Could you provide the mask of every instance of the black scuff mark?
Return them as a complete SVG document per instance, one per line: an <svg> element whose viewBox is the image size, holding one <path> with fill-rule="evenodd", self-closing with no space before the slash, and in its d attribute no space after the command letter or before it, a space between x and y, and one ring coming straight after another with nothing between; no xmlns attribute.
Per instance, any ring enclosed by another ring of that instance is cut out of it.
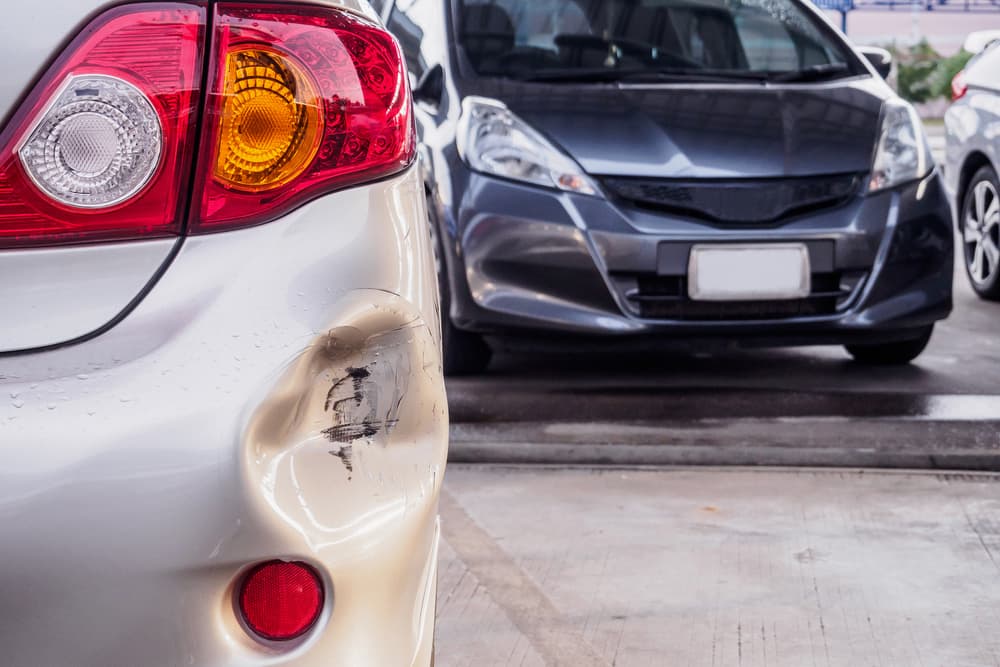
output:
<svg viewBox="0 0 1000 667"><path fill-rule="evenodd" d="M393 414L398 416L402 402L405 396L405 392L400 392L396 401L387 414L385 421L388 430L391 430L399 422L398 418L393 418Z"/></svg>
<svg viewBox="0 0 1000 667"><path fill-rule="evenodd" d="M353 447L350 445L345 445L336 450L330 450L328 453L340 459L347 471L348 475L348 481L352 480L353 468Z"/></svg>
<svg viewBox="0 0 1000 667"><path fill-rule="evenodd" d="M353 401L359 407L363 399L363 391L364 381L372 375L368 367L346 368L347 374L334 383L328 393L325 401L324 410L329 411L332 407L336 412L344 402ZM349 381L352 390L350 394L337 399L336 398Z"/></svg>
<svg viewBox="0 0 1000 667"><path fill-rule="evenodd" d="M373 378L376 363L361 367L349 367L345 369L345 375L334 382L327 394L324 409L332 414L332 426L320 432L329 442L349 444L362 439L370 439L384 431L388 433L398 422L392 409L383 416L379 414L379 381ZM345 447L330 452L343 460Z"/></svg>
<svg viewBox="0 0 1000 667"><path fill-rule="evenodd" d="M368 338L363 346L376 357L384 353L384 358L343 368L341 373L334 376L325 397L324 410L330 417L329 426L319 432L330 442L338 446L328 452L342 461L347 469L349 480L359 460L353 456L359 453L358 445L375 444L385 447L389 445L388 437L400 422L399 418L407 393L411 370L409 356L395 354L396 350L403 349L412 342L412 330L424 325L419 318L413 318L389 330ZM332 340L327 348L348 348Z"/></svg>
<svg viewBox="0 0 1000 667"><path fill-rule="evenodd" d="M400 388L399 374L398 370L395 366L393 369L393 385L395 388L395 396L393 401L391 401L384 417L384 421L387 425L387 432L391 432L392 428L398 423L398 416L401 405L406 392Z"/></svg>
<svg viewBox="0 0 1000 667"><path fill-rule="evenodd" d="M365 438L372 438L380 432L394 427L399 420L365 420L359 423L353 423L339 424L322 431L323 435L331 442L338 443L348 443Z"/></svg>

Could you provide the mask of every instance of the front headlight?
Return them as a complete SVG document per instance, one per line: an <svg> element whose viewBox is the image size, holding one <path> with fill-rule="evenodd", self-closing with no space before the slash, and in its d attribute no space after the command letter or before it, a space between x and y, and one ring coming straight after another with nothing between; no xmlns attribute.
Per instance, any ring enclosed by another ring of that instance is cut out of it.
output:
<svg viewBox="0 0 1000 667"><path fill-rule="evenodd" d="M933 165L933 159L917 113L911 105L900 100L886 102L878 145L874 160L869 188L869 192L876 192L922 178L928 174Z"/></svg>
<svg viewBox="0 0 1000 667"><path fill-rule="evenodd" d="M457 146L460 155L472 169L488 174L523 182L589 195L596 194L596 189L590 180L572 160L557 149L544 137L515 115L501 102L486 98L468 97L463 100L463 111L458 125Z"/></svg>

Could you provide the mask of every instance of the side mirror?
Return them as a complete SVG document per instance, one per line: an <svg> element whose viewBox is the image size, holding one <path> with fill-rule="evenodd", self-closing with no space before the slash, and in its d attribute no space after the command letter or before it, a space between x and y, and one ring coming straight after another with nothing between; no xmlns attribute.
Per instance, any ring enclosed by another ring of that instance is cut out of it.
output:
<svg viewBox="0 0 1000 667"><path fill-rule="evenodd" d="M443 98L444 92L444 72L442 67L438 63L424 72L417 82L412 92L414 100L419 103L424 103L433 106L439 106Z"/></svg>
<svg viewBox="0 0 1000 667"><path fill-rule="evenodd" d="M884 48L876 47L860 47L858 50L873 66L880 76L886 79L889 77L892 71L893 58L890 52Z"/></svg>

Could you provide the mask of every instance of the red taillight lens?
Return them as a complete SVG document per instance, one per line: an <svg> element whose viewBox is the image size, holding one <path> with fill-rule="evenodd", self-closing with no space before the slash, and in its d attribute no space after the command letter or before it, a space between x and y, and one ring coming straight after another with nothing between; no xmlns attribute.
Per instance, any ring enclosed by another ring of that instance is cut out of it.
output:
<svg viewBox="0 0 1000 667"><path fill-rule="evenodd" d="M0 248L167 236L181 233L185 192L190 186L206 14L203 7L176 3L155 3L111 9L86 27L37 84L0 136Z"/></svg>
<svg viewBox="0 0 1000 667"><path fill-rule="evenodd" d="M248 628L260 637L273 641L287 641L302 636L312 627L320 615L324 601L323 585L315 570L305 563L272 561L255 567L242 581L238 598L239 610Z"/></svg>
<svg viewBox="0 0 1000 667"><path fill-rule="evenodd" d="M968 90L966 73L963 69L954 77L951 83L952 95L953 101L956 101L965 96Z"/></svg>
<svg viewBox="0 0 1000 667"><path fill-rule="evenodd" d="M208 232L272 220L318 194L396 173L409 164L416 150L410 102L401 52L394 39L379 27L353 15L319 6L223 4L215 7L213 57L202 145L211 148L199 166L195 201L200 203L191 232Z"/></svg>

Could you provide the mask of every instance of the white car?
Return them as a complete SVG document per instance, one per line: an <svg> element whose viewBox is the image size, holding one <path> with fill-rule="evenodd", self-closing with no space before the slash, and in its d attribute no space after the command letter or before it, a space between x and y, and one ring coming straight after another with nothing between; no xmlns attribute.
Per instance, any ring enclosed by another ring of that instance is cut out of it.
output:
<svg viewBox="0 0 1000 667"><path fill-rule="evenodd" d="M447 412L442 375L438 299L423 188L417 176L411 102L399 47L364 0L319 4L190 1L120 4L107 9L104 0L50 0L6 4L2 23L0 99L0 318L0 663L8 667L426 665L432 662L438 529L437 503L447 452Z"/></svg>
<svg viewBox="0 0 1000 667"><path fill-rule="evenodd" d="M988 47L995 42L1000 41L1000 30L986 30L969 33L963 45L963 50L973 54L980 54Z"/></svg>
<svg viewBox="0 0 1000 667"><path fill-rule="evenodd" d="M1000 160L1000 42L993 42L977 54L955 78L952 83L954 102L945 115L947 176L949 190L954 193L955 211L963 249L962 255L971 286L980 297L991 300L1000 300Z"/></svg>

